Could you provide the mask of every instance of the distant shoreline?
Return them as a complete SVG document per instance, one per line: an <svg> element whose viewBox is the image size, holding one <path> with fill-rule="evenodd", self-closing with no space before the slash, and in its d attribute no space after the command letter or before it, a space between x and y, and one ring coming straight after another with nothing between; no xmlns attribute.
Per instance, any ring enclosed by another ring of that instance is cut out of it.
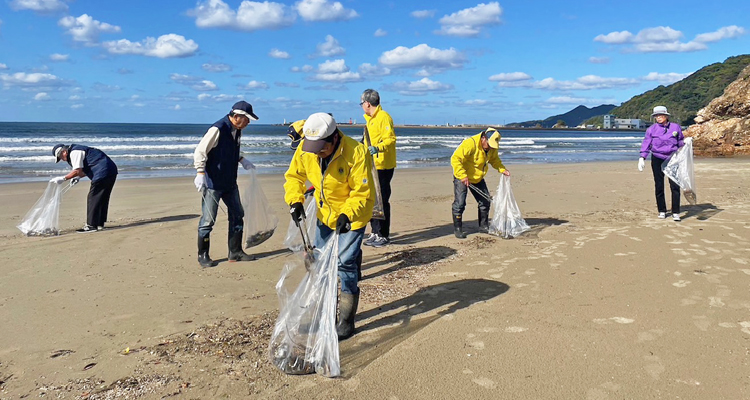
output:
<svg viewBox="0 0 750 400"><path fill-rule="evenodd" d="M541 130L548 131L570 131L607 132L645 132L645 129L641 130L635 129L602 129L580 128L571 127L561 128L546 128L542 127L536 128L513 127L490 125L473 125L469 126L465 125L457 126L435 125L411 125L407 124L403 125L397 124L393 128L436 129L449 129L482 130L487 127L492 127L499 130L515 130L524 131L522 130L537 131ZM343 127L364 128L364 124L359 124L338 123L338 126ZM270 124L277 126L288 126L283 124Z"/></svg>

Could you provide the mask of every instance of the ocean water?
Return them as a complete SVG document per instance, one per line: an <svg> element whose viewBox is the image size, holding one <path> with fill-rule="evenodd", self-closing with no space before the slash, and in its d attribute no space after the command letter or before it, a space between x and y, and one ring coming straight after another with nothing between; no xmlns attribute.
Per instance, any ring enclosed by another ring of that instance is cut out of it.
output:
<svg viewBox="0 0 750 400"><path fill-rule="evenodd" d="M0 122L0 183L43 181L70 171L66 162L55 163L50 149L57 143L75 143L98 148L108 154L118 166L121 178L193 176L192 158L193 150L211 124L108 124L86 123L14 123ZM571 163L601 161L634 160L638 158L638 150L644 133L564 130L501 130L500 157L509 170L515 164L550 163ZM397 168L417 168L449 165L452 153L464 138L478 133L481 129L453 128L397 127ZM290 148L285 126L252 124L242 132L242 151L257 167L259 173L284 173L294 152ZM359 140L362 135L362 127L342 125L341 131Z"/></svg>

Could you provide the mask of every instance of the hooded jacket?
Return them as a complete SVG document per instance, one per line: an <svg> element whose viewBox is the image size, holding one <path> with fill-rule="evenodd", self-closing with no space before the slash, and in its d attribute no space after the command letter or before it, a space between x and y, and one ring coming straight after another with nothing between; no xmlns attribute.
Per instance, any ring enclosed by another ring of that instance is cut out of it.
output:
<svg viewBox="0 0 750 400"><path fill-rule="evenodd" d="M667 122L667 124L663 125L656 123L650 126L646 131L640 150L640 156L646 158L650 152L659 159L667 159L675 152L684 145L684 138L683 133L679 124L671 122Z"/></svg>
<svg viewBox="0 0 750 400"><path fill-rule="evenodd" d="M370 156L366 147L350 137L337 132L340 136L340 143L332 155L325 172L321 171L320 158L315 154L302 151L302 144L297 148L285 176L285 202L290 205L298 202L304 203L305 181L311 182L315 189L314 194L317 204L317 218L330 229L335 229L338 217L342 213L346 214L351 222L351 229L356 230L365 227L371 218L374 204L375 191L370 178L371 170L364 156Z"/></svg>
<svg viewBox="0 0 750 400"><path fill-rule="evenodd" d="M499 158L497 149L490 148L486 153L481 146L481 133L464 140L454 152L451 158L451 164L453 168L454 177L458 179L469 178L469 182L473 184L479 183L485 176L488 170L488 164L492 165L498 172L503 173L506 169Z"/></svg>
<svg viewBox="0 0 750 400"><path fill-rule="evenodd" d="M364 116L372 145L378 149L378 153L373 156L376 170L393 169L396 167L396 137L391 116L378 105L372 117L366 114Z"/></svg>

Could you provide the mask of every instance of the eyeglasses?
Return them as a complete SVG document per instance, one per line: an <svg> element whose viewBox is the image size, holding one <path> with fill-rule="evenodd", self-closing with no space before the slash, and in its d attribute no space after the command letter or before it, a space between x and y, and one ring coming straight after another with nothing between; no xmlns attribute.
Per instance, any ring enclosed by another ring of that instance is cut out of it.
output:
<svg viewBox="0 0 750 400"><path fill-rule="evenodd" d="M358 104L361 106L366 102L364 101L363 101Z"/></svg>

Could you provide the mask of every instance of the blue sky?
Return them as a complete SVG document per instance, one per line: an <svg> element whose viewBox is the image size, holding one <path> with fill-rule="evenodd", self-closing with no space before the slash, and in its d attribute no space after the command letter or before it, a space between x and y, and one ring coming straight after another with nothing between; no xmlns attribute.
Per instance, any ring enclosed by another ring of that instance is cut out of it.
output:
<svg viewBox="0 0 750 400"><path fill-rule="evenodd" d="M226 0L176 1L1 0L0 11L0 121L211 123L226 113L234 102L242 98L252 103L261 123L291 122L318 111L332 112L338 121L364 121L358 98L366 87L380 91L383 106L398 124L425 124L466 123L499 124L542 118L569 110L578 105L618 104L661 84L670 84L707 65L750 51L749 2L732 0L667 2L623 1L507 1L478 3L466 1L351 1L307 0L283 2L261 2Z"/></svg>

